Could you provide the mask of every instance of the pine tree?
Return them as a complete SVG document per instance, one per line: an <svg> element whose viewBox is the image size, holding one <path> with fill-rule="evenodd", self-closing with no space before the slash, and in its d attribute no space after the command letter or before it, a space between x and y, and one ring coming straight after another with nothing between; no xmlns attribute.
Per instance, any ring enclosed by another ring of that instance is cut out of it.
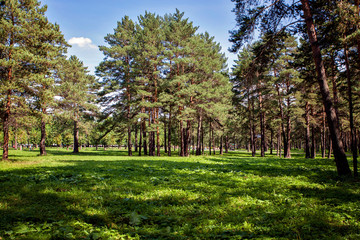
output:
<svg viewBox="0 0 360 240"><path fill-rule="evenodd" d="M128 138L128 155L132 156L132 151L131 132L133 123L134 113L133 99L135 85L134 66L135 51L134 47L135 39L135 23L126 15L120 22L118 22L113 34L109 34L105 37L105 41L109 44L109 47L101 46L100 49L106 57L97 69L97 75L101 77L100 84L104 87L102 92L100 93L101 99L99 101L107 105L108 114L112 114L113 112L117 112L117 115L125 115L123 119L126 119Z"/></svg>
<svg viewBox="0 0 360 240"><path fill-rule="evenodd" d="M298 72L292 67L294 60L293 54L295 54L297 44L294 37L287 36L283 41L283 45L280 52L277 60L275 61L274 66L278 75L274 75L277 79L274 83L278 92L279 100L279 105L281 110L282 126L283 130L284 150L284 158L291 158L290 150L291 142L291 125L295 104L296 87L299 83L301 79L298 76ZM286 130L285 126L286 123Z"/></svg>
<svg viewBox="0 0 360 240"><path fill-rule="evenodd" d="M347 90L347 94L349 118L350 131L351 149L353 157L353 163L354 177L358 177L357 160L358 155L357 150L357 142L356 129L354 125L354 96L353 89L356 85L354 77L354 71L352 67L350 67L351 55L351 51L349 45L355 45L357 48L357 53L359 56L355 57L355 65L360 63L360 40L360 36L358 32L358 26L360 22L359 9L359 1L356 1L355 6L352 3L340 1L337 6L337 11L339 14L338 18L337 18L339 22L336 30L342 37L340 41L343 46L344 50L344 57L346 73Z"/></svg>
<svg viewBox="0 0 360 240"><path fill-rule="evenodd" d="M95 78L91 75L88 74L87 67L84 67L82 62L75 56L70 56L69 60L64 60L60 69L59 70L59 76L60 80L58 88L58 93L61 98L58 104L63 117L64 116L73 121L73 153L79 153L79 126L84 115L88 114L92 111L96 110L96 106L92 103L94 96L94 88Z"/></svg>
<svg viewBox="0 0 360 240"><path fill-rule="evenodd" d="M162 18L156 14L145 12L144 15L139 16L139 24L137 27L137 32L136 36L138 45L138 50L136 58L136 62L142 74L142 79L146 84L146 91L153 94L147 97L148 122L149 140L149 156L155 156L155 147L157 156L160 156L160 125L159 118L161 103L159 100L159 96L162 84L161 69L164 57L163 53L165 49L163 44L165 37L163 22ZM155 132L156 134L156 143L155 140Z"/></svg>
<svg viewBox="0 0 360 240"><path fill-rule="evenodd" d="M51 94L49 90L51 83L51 69L55 64L54 60L62 54L65 46L65 42L58 26L50 23L45 16L46 6L41 7L39 2L35 0L22 1L14 0L9 0L0 6L0 12L1 18L0 23L1 73L1 93L3 105L2 114L3 122L4 138L3 159L8 159L9 130L10 120L13 113L26 105L25 98L30 96L38 99L41 105L42 112L46 112L47 100L52 101ZM45 133L43 133L41 144L41 153L45 154L44 148L45 140ZM45 125L42 121L42 129L45 129Z"/></svg>
<svg viewBox="0 0 360 240"><path fill-rule="evenodd" d="M27 49L34 55L32 61L35 62L34 66L30 67L29 71L30 85L26 92L34 98L35 102L35 108L38 112L40 120L41 137L40 144L40 155L46 155L45 145L46 137L46 124L48 121L48 110L54 107L54 97L55 69L56 67L63 58L63 54L66 50L67 44L62 33L61 32L58 25L50 23L45 16L41 15L42 16L37 18L37 24L33 25L30 29L32 37L32 41L27 44ZM46 7L39 13L44 14L46 10Z"/></svg>
<svg viewBox="0 0 360 240"><path fill-rule="evenodd" d="M254 55L250 46L246 46L238 55L238 60L236 60L232 72L234 77L232 80L233 84L234 98L234 103L241 112L244 112L244 116L248 114L248 124L247 129L249 130L248 134L249 138L248 142L253 156L254 157L256 153L255 134L254 104L254 89L255 89L253 65Z"/></svg>
<svg viewBox="0 0 360 240"><path fill-rule="evenodd" d="M190 106L195 114L193 118L198 118L201 126L201 118L207 118L211 121L213 121L218 128L222 130L227 119L228 113L231 107L231 87L228 74L226 68L226 58L221 52L221 48L208 33L204 34L200 35L200 41L204 41L202 44L198 44L195 53L193 56L193 79L189 87L189 92L191 93L190 100ZM198 131L198 138L200 138L199 133Z"/></svg>
<svg viewBox="0 0 360 240"><path fill-rule="evenodd" d="M164 90L160 95L160 99L164 106L164 109L167 109L169 115L168 146L168 155L171 156L171 130L173 121L172 116L181 114L185 104L182 96L177 93L181 88L183 82L186 82L186 79L180 77L185 74L185 69L188 69L188 59L191 49L189 46L191 39L194 37L198 27L194 27L192 22L191 22L186 18L184 18L184 13L176 9L175 14L166 15L164 19L165 23L166 48L165 55L167 59L166 63L167 67L166 70L167 78L164 82ZM183 120L178 118L180 126L181 150L180 155L184 155L184 140Z"/></svg>

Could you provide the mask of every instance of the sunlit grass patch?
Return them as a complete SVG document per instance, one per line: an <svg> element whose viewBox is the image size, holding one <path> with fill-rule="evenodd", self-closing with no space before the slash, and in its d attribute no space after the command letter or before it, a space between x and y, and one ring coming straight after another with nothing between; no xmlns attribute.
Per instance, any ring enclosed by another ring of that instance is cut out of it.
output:
<svg viewBox="0 0 360 240"><path fill-rule="evenodd" d="M360 209L360 196L359 183L351 180L341 181L337 177L332 160L323 159L309 160L297 156L292 159L279 159L274 156L251 158L247 152L233 152L224 156L217 155L185 158L164 156L158 157L127 157L125 152L116 150L98 151L88 149L80 154L74 155L63 150L50 149L47 156L41 157L31 152L14 152L14 165L8 162L0 162L0 236L4 239L248 239L252 238L265 239L356 239L360 237L359 215Z"/></svg>

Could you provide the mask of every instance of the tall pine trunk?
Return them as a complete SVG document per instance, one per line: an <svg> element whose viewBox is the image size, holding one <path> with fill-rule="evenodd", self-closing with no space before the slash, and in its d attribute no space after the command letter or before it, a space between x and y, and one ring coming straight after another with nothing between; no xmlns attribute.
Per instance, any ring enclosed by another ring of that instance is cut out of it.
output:
<svg viewBox="0 0 360 240"><path fill-rule="evenodd" d="M142 124L142 120L141 118L140 125L139 138L139 142L138 146L139 144L139 148L138 155L141 156L142 154L142 147L143 129Z"/></svg>
<svg viewBox="0 0 360 240"><path fill-rule="evenodd" d="M216 147L215 144L214 129L212 126L212 140L213 154L214 156L216 154L215 147Z"/></svg>
<svg viewBox="0 0 360 240"><path fill-rule="evenodd" d="M229 147L229 140L227 134L225 137L225 153L228 153Z"/></svg>
<svg viewBox="0 0 360 240"><path fill-rule="evenodd" d="M276 87L278 95L278 100L280 112L281 122L280 127L281 125L282 139L283 137L284 151L284 157L287 157L288 153L288 141L286 132L285 127L284 121L285 119L283 107L282 100L280 92L280 87L277 85Z"/></svg>
<svg viewBox="0 0 360 240"><path fill-rule="evenodd" d="M73 134L74 140L73 153L79 153L79 132L78 121L76 120L74 120L74 125Z"/></svg>
<svg viewBox="0 0 360 240"><path fill-rule="evenodd" d="M202 123L201 128L201 153L203 156L205 148L204 143L204 127Z"/></svg>
<svg viewBox="0 0 360 240"><path fill-rule="evenodd" d="M328 154L329 155L326 157L330 159L332 154L332 143L330 134L329 133L328 139L329 139Z"/></svg>
<svg viewBox="0 0 360 240"><path fill-rule="evenodd" d="M46 154L46 148L45 144L46 136L46 123L44 117L45 113L46 115L46 110L44 107L42 110L43 117L42 115L41 120L41 127L40 125L41 131L40 148L40 156L45 156Z"/></svg>
<svg viewBox="0 0 360 240"><path fill-rule="evenodd" d="M136 152L138 152L138 123L136 123L135 126L135 132L134 147L135 147L134 150Z"/></svg>
<svg viewBox="0 0 360 240"><path fill-rule="evenodd" d="M321 146L322 158L325 158L326 152L326 114L324 109L323 108L322 119L322 129L321 134L322 132L321 137Z"/></svg>
<svg viewBox="0 0 360 240"><path fill-rule="evenodd" d="M202 121L202 117L200 114L198 120L197 136L197 142L196 151L196 155L201 155L201 133Z"/></svg>
<svg viewBox="0 0 360 240"><path fill-rule="evenodd" d="M353 111L354 113L353 107L352 88L353 88L351 78L350 68L348 54L348 49L346 44L345 43L344 50L346 71L347 79L347 93L348 97L349 109L350 133L351 149L353 160L353 165L354 177L358 177L358 173L357 166L358 165L357 160L357 143L356 130L354 126L354 122Z"/></svg>
<svg viewBox="0 0 360 240"><path fill-rule="evenodd" d="M191 129L191 121L187 120L186 123L186 128L184 130L184 138L183 136L184 142L184 156L189 156L189 148L191 140L190 127Z"/></svg>
<svg viewBox="0 0 360 240"><path fill-rule="evenodd" d="M286 136L286 154L284 154L284 158L291 158L291 125L290 108L290 99L288 96L287 101L288 106L287 113L287 117ZM290 91L289 88L289 84L288 87L288 92Z"/></svg>
<svg viewBox="0 0 360 240"><path fill-rule="evenodd" d="M325 109L327 117L329 130L332 138L334 155L337 169L337 171L340 176L351 175L351 171L349 167L343 145L340 139L340 133L338 123L338 119L336 111L330 96L329 89L326 77L326 74L318 41L309 3L309 0L301 0L302 5L308 34L312 49L314 61L316 69L318 82L322 96L323 102Z"/></svg>
<svg viewBox="0 0 360 240"><path fill-rule="evenodd" d="M8 160L9 142L9 133L10 121L11 97L12 91L10 90L8 90L5 109L3 117L3 131L4 135L3 150L2 160Z"/></svg>
<svg viewBox="0 0 360 240"><path fill-rule="evenodd" d="M14 130L14 150L18 150L18 141L17 137L16 128Z"/></svg>
<svg viewBox="0 0 360 240"><path fill-rule="evenodd" d="M282 130L281 123L279 126L277 138L277 156L280 157L281 157L281 136Z"/></svg>
<svg viewBox="0 0 360 240"><path fill-rule="evenodd" d="M149 126L149 134L148 138L149 144L149 156L154 156L155 152L154 154L154 131L152 131L152 126L151 126L153 121L154 115L153 116L154 109L152 109L154 108L150 109L149 120L148 118Z"/></svg>
<svg viewBox="0 0 360 240"><path fill-rule="evenodd" d="M6 94L6 98L5 109L3 116L3 130L4 134L3 145L3 151L2 160L8 160L9 150L9 129L10 125L11 105L11 98L12 94L13 94L11 89L8 89ZM11 31L10 36L10 42L9 46L10 46L8 54L8 61L10 62L12 59L12 51L14 43L13 34ZM10 66L7 73L7 76L6 76L8 84L11 84L13 80L13 68L14 67ZM12 22L14 26L14 17L12 17Z"/></svg>
<svg viewBox="0 0 360 240"><path fill-rule="evenodd" d="M306 126L305 143L305 156L306 158L310 158L311 157L310 150L310 112L309 114L310 110L309 104L310 103L306 102L305 109L305 120Z"/></svg>
<svg viewBox="0 0 360 240"><path fill-rule="evenodd" d="M172 108L170 107L169 117L168 130L168 156L171 156L171 129L172 125L171 127L172 121Z"/></svg>
<svg viewBox="0 0 360 240"><path fill-rule="evenodd" d="M261 92L259 90L259 105L260 125L261 143L261 157L265 157L265 118L263 110L263 100Z"/></svg>
<svg viewBox="0 0 360 240"><path fill-rule="evenodd" d="M184 137L184 133L183 122L184 121L180 120L180 145L181 143L180 147L180 151L179 155L181 156L185 156L185 153L184 149L185 147L184 140L185 142Z"/></svg>
<svg viewBox="0 0 360 240"><path fill-rule="evenodd" d="M145 120L143 120L142 125L143 137L142 135L143 139L143 149L144 155L148 155L147 140L146 128L146 124Z"/></svg>
<svg viewBox="0 0 360 240"><path fill-rule="evenodd" d="M160 153L160 135L159 120L159 108L156 108L156 123L157 127L156 128L156 136L157 156L158 156L162 155Z"/></svg>
<svg viewBox="0 0 360 240"><path fill-rule="evenodd" d="M251 102L248 96L248 104L249 104L248 108L249 112L250 132L250 143L252 155L252 157L255 157L256 152L256 148L255 131L254 114L254 103L253 98ZM249 94L248 95L249 97Z"/></svg>
<svg viewBox="0 0 360 240"><path fill-rule="evenodd" d="M127 142L128 148L128 156L132 156L132 149L131 132L132 128L131 119L131 108L130 104L131 100L130 85L129 73L127 71L125 76L127 83L126 91L127 97L127 121L128 126L127 130L128 134L128 144ZM128 65L130 61L128 57L126 57L126 61Z"/></svg>
<svg viewBox="0 0 360 240"><path fill-rule="evenodd" d="M212 125L210 120L209 125L209 155L213 154L212 153Z"/></svg>
<svg viewBox="0 0 360 240"><path fill-rule="evenodd" d="M155 140L156 136L155 131L152 131L151 134L152 148L152 156L155 156L155 152L156 148Z"/></svg>
<svg viewBox="0 0 360 240"><path fill-rule="evenodd" d="M220 140L220 155L223 155L223 135L221 135Z"/></svg>
<svg viewBox="0 0 360 240"><path fill-rule="evenodd" d="M273 142L274 132L272 128L270 128L270 155L273 155Z"/></svg>
<svg viewBox="0 0 360 240"><path fill-rule="evenodd" d="M128 156L132 156L132 148L131 133L131 125L129 125L127 129L128 141L127 140L128 150Z"/></svg>
<svg viewBox="0 0 360 240"><path fill-rule="evenodd" d="M312 137L311 153L311 158L314 159L316 158L316 143L315 130L313 125L311 129L312 135L311 139Z"/></svg>
<svg viewBox="0 0 360 240"><path fill-rule="evenodd" d="M167 153L167 125L165 120L164 123L164 152Z"/></svg>

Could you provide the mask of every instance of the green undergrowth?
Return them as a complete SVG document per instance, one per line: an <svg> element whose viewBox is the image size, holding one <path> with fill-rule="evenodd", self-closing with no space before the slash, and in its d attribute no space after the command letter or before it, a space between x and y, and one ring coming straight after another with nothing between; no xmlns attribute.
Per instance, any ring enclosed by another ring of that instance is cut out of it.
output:
<svg viewBox="0 0 360 240"><path fill-rule="evenodd" d="M125 151L113 150L106 151L87 149L76 156L65 150L50 149L47 156L41 158L37 152L21 151L10 151L10 162L0 162L0 239L196 239L360 239L360 192L359 183L351 179L338 179L333 160L323 159L304 159L302 154L293 154L293 159L285 159L272 156L252 158L247 152L233 152L220 156L184 157L127 157Z"/></svg>

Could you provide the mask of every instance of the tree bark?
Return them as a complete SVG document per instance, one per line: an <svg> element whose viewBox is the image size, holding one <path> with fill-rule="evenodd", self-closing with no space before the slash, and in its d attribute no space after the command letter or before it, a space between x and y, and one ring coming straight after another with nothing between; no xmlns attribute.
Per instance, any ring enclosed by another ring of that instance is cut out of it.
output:
<svg viewBox="0 0 360 240"><path fill-rule="evenodd" d="M212 153L212 125L210 120L209 125L209 155L213 154Z"/></svg>
<svg viewBox="0 0 360 240"><path fill-rule="evenodd" d="M191 122L189 119L187 122L186 130L185 128L184 135L184 154L185 156L189 156L189 149L191 142L191 131L190 133L191 126Z"/></svg>
<svg viewBox="0 0 360 240"><path fill-rule="evenodd" d="M8 90L7 98L6 101L6 105L4 114L3 119L3 131L4 135L3 150L2 160L8 160L9 142L9 134L10 120L11 98L12 91Z"/></svg>
<svg viewBox="0 0 360 240"><path fill-rule="evenodd" d="M248 89L248 106L249 118L249 122L250 140L250 146L252 154L252 157L255 157L256 151L255 134L255 127L253 114L254 110L254 105L253 100L251 101L250 102L249 91Z"/></svg>
<svg viewBox="0 0 360 240"><path fill-rule="evenodd" d="M149 137L148 135L149 141L149 156L155 156L155 153L154 148L155 150L154 131L152 130L152 126L151 126L154 120L154 108L152 108L149 115L150 115L148 122L149 120Z"/></svg>
<svg viewBox="0 0 360 240"><path fill-rule="evenodd" d="M277 146L277 156L280 157L281 157L281 139L282 127L280 123L278 131Z"/></svg>
<svg viewBox="0 0 360 240"><path fill-rule="evenodd" d="M131 131L132 127L131 118L131 108L130 104L131 100L130 83L129 71L127 70L125 74L125 78L127 83L126 89L127 101L127 122L128 126L127 130L128 134L128 139L127 143L128 147L128 156L132 156L132 150ZM128 56L125 59L125 60L128 66L130 64L130 60Z"/></svg>
<svg viewBox="0 0 360 240"><path fill-rule="evenodd" d="M287 100L288 105L287 114L287 119L286 136L286 154L284 154L284 158L291 158L291 125L290 108L290 97L288 97ZM288 86L287 92L290 92L289 87L289 83Z"/></svg>
<svg viewBox="0 0 360 240"><path fill-rule="evenodd" d="M192 155L195 155L195 136L192 136Z"/></svg>
<svg viewBox="0 0 360 240"><path fill-rule="evenodd" d="M168 150L167 149L167 125L165 120L164 123L164 151L166 154Z"/></svg>
<svg viewBox="0 0 360 240"><path fill-rule="evenodd" d="M285 128L284 119L285 119L284 112L282 104L282 100L280 92L280 87L277 85L276 87L278 95L278 100L280 112L281 122L280 127L281 125L282 139L283 137L284 149L284 156L285 158L288 154L287 152L288 150L288 143L287 136Z"/></svg>
<svg viewBox="0 0 360 240"><path fill-rule="evenodd" d="M201 153L203 156L205 148L204 143L204 127L202 123L201 128Z"/></svg>
<svg viewBox="0 0 360 240"><path fill-rule="evenodd" d="M326 152L326 123L326 114L324 109L323 108L322 119L322 129L321 142L321 146L322 158L325 158Z"/></svg>
<svg viewBox="0 0 360 240"><path fill-rule="evenodd" d="M323 64L321 52L317 38L314 24L309 3L309 0L301 0L302 5L308 34L312 49L314 61L316 69L318 82L322 96L323 102L325 108L328 121L328 125L332 140L333 148L337 171L340 176L351 175L351 171L349 167L343 145L340 139L340 133L338 123L338 118L332 101L329 93L329 89L326 77L325 69Z"/></svg>
<svg viewBox="0 0 360 240"><path fill-rule="evenodd" d="M305 158L309 158L311 157L310 150L310 112L309 114L310 110L309 104L310 103L306 102L305 109L305 120L306 126L305 143Z"/></svg>
<svg viewBox="0 0 360 240"><path fill-rule="evenodd" d="M45 156L46 154L46 148L45 144L46 136L46 123L43 115L41 118L41 132L40 149L40 156ZM42 114L44 115L46 114L46 110L44 107L42 110Z"/></svg>
<svg viewBox="0 0 360 240"><path fill-rule="evenodd" d="M134 147L135 147L134 151L137 152L138 152L138 124L137 121L134 127L135 127L135 132Z"/></svg>
<svg viewBox="0 0 360 240"><path fill-rule="evenodd" d="M15 125L17 125L15 121L14 132L14 147L13 145L14 149L14 150L18 150L18 146L17 131L17 126Z"/></svg>
<svg viewBox="0 0 360 240"><path fill-rule="evenodd" d="M223 155L223 135L221 135L220 140L220 155Z"/></svg>
<svg viewBox="0 0 360 240"><path fill-rule="evenodd" d="M160 150L161 146L160 145L160 136L159 119L159 109L158 107L154 110L156 111L155 115L156 113L156 119L155 117L156 121L156 146L157 156L160 156L161 155Z"/></svg>
<svg viewBox="0 0 360 240"><path fill-rule="evenodd" d="M272 128L270 128L270 155L273 155L273 138L274 132Z"/></svg>
<svg viewBox="0 0 360 240"><path fill-rule="evenodd" d="M155 145L156 141L155 143L156 136L155 131L153 131L151 137L152 135L152 156L155 156L156 144Z"/></svg>
<svg viewBox="0 0 360 240"><path fill-rule="evenodd" d="M216 154L215 147L216 149L215 140L214 133L214 129L212 126L212 143L213 151L213 155L217 155Z"/></svg>
<svg viewBox="0 0 360 240"><path fill-rule="evenodd" d="M143 134L143 149L144 155L148 155L147 142L146 126L145 120L144 119L142 123L143 127L142 126Z"/></svg>
<svg viewBox="0 0 360 240"><path fill-rule="evenodd" d="M180 122L180 145L181 143L180 148L180 156L185 156L185 155L184 146L185 148L184 139L184 132L183 123L181 119Z"/></svg>
<svg viewBox="0 0 360 240"><path fill-rule="evenodd" d="M128 137L127 141L128 149L128 156L132 156L132 148L131 133L131 125L129 125L127 129Z"/></svg>
<svg viewBox="0 0 360 240"><path fill-rule="evenodd" d="M172 113L171 109L172 110L170 106L169 118L168 129L168 156L171 156L171 131L172 117Z"/></svg>
<svg viewBox="0 0 360 240"><path fill-rule="evenodd" d="M261 92L259 90L259 106L260 124L261 142L261 157L265 157L265 118L263 110L263 100Z"/></svg>
<svg viewBox="0 0 360 240"><path fill-rule="evenodd" d="M328 156L327 156L330 160L332 153L332 142L330 134L329 135L328 137L329 141L328 152Z"/></svg>
<svg viewBox="0 0 360 240"><path fill-rule="evenodd" d="M353 160L353 165L354 177L356 178L358 177L358 173L357 166L358 165L357 160L357 143L356 130L354 126L354 122L353 111L354 113L353 107L352 88L353 88L351 78L350 67L348 55L348 49L346 44L345 43L344 50L346 71L347 79L347 90L349 109L350 133L351 147L351 148Z"/></svg>
<svg viewBox="0 0 360 240"><path fill-rule="evenodd" d="M187 127L183 129L184 138L183 136L184 142L184 156L188 156L188 150L189 146L188 144L189 140L188 137L189 139L188 130L188 125Z"/></svg>
<svg viewBox="0 0 360 240"><path fill-rule="evenodd" d="M79 153L79 132L78 121L76 120L74 120L74 125L73 134L74 140L73 153Z"/></svg>
<svg viewBox="0 0 360 240"><path fill-rule="evenodd" d="M201 133L202 121L202 117L200 114L198 120L197 136L197 140L196 155L201 155Z"/></svg>
<svg viewBox="0 0 360 240"><path fill-rule="evenodd" d="M312 138L311 153L311 158L314 159L316 158L316 142L315 133L314 126L312 126L312 131L311 129L312 134Z"/></svg>
<svg viewBox="0 0 360 240"><path fill-rule="evenodd" d="M138 147L139 147L138 155L141 156L142 154L142 141L143 135L142 122L141 122L140 122L139 141ZM142 119L140 120L142 121Z"/></svg>
<svg viewBox="0 0 360 240"><path fill-rule="evenodd" d="M2 160L8 160L9 150L9 129L10 125L11 105L11 98L12 94L13 94L11 89L8 89L6 94L6 98L5 109L3 117L3 130L4 134L3 145L3 151ZM14 33L10 33L10 42L9 46L10 46L8 54L8 61L12 60L12 52L14 43L13 34ZM7 80L8 84L12 83L13 79L13 68L11 65L8 69L7 74ZM14 16L12 16L12 22L14 26Z"/></svg>
<svg viewBox="0 0 360 240"><path fill-rule="evenodd" d="M225 153L228 153L229 147L229 140L227 134L225 137Z"/></svg>

